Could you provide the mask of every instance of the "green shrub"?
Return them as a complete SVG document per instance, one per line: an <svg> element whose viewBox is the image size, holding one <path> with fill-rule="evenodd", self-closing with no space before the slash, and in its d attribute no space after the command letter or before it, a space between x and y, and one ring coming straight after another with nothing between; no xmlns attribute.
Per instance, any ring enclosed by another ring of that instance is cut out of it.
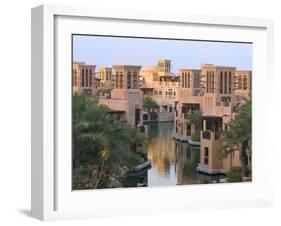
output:
<svg viewBox="0 0 281 226"><path fill-rule="evenodd" d="M192 134L191 138L192 136L192 141L200 142L200 131L199 131L192 133Z"/></svg>
<svg viewBox="0 0 281 226"><path fill-rule="evenodd" d="M241 182L242 180L242 170L240 166L234 166L236 167L231 167L229 171L226 174L228 181L229 182Z"/></svg>
<svg viewBox="0 0 281 226"><path fill-rule="evenodd" d="M150 113L151 120L157 120L158 116L157 112L150 112L149 115Z"/></svg>

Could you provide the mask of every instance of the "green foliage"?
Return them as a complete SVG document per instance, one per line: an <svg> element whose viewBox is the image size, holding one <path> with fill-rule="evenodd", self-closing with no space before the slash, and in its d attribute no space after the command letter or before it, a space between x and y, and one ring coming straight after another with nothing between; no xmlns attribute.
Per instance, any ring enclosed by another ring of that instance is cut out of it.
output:
<svg viewBox="0 0 281 226"><path fill-rule="evenodd" d="M97 96L100 96L98 95L106 93L110 94L111 90L112 89L110 89L101 88L97 90Z"/></svg>
<svg viewBox="0 0 281 226"><path fill-rule="evenodd" d="M195 131L197 132L192 133L192 141L200 142L200 131Z"/></svg>
<svg viewBox="0 0 281 226"><path fill-rule="evenodd" d="M151 120L157 120L158 119L158 115L157 112L150 112L149 115L150 113Z"/></svg>
<svg viewBox="0 0 281 226"><path fill-rule="evenodd" d="M132 147L137 143L142 143L146 141L145 135L139 132L138 129L128 124L124 123L107 113L108 109L106 106L100 105L96 99L82 95L76 94L73 97L73 158L74 162L73 171L73 185L74 189L92 188L100 188L110 186L108 181L112 180L119 181L120 172L124 167L131 168L144 161L135 151Z"/></svg>
<svg viewBox="0 0 281 226"><path fill-rule="evenodd" d="M240 150L240 157L242 168L242 176L250 176L246 174L252 171L249 169L251 163L247 160L251 159L251 155L252 131L252 110L251 99L249 99L240 109L238 114L230 122L227 126L228 129L223 132L224 144L224 151L226 155L236 150Z"/></svg>
<svg viewBox="0 0 281 226"><path fill-rule="evenodd" d="M149 96L145 96L144 99L144 108L149 112L154 109L160 108L159 107L159 106L155 100L151 97Z"/></svg>
<svg viewBox="0 0 281 226"><path fill-rule="evenodd" d="M187 119L190 123L195 125L195 127L196 131L200 130L202 125L202 113L200 111L196 110L194 111L191 112L193 113L188 114Z"/></svg>
<svg viewBox="0 0 281 226"><path fill-rule="evenodd" d="M226 174L228 181L229 182L241 182L242 180L242 171L241 167L237 166L233 167L231 167L231 168Z"/></svg>
<svg viewBox="0 0 281 226"><path fill-rule="evenodd" d="M144 99L144 109L149 113L151 120L157 120L158 116L158 113L153 111L154 110L158 109L159 107L159 106L155 100L151 97L149 96L145 96Z"/></svg>

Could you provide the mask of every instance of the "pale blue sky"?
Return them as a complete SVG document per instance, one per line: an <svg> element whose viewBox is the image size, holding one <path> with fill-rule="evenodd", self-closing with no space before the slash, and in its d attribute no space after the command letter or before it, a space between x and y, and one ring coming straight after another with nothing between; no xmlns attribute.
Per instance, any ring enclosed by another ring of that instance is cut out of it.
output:
<svg viewBox="0 0 281 226"><path fill-rule="evenodd" d="M101 66L110 66L114 64L126 64L139 65L143 67L155 65L158 59L162 59L164 58L172 60L172 72L177 73L179 68L190 68L199 69L201 64L214 64L220 66L234 66L238 69L248 70L252 70L252 44L240 43L213 42L199 41L175 40L151 39L133 38L113 37L74 35L73 38L73 61L83 61L89 64L97 65L97 68Z"/></svg>

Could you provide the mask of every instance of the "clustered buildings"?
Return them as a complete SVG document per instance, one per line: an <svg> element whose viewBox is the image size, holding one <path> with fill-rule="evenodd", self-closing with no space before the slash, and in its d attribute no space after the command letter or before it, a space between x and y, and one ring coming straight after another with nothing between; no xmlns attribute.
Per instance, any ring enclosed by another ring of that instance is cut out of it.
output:
<svg viewBox="0 0 281 226"><path fill-rule="evenodd" d="M225 158L222 158L222 139L221 132L227 129L228 122L235 117L244 101L244 97L250 97L252 84L252 71L238 70L234 67L226 66L218 66L211 64L202 64L200 69L180 68L177 74L171 73L171 60L163 59L158 61L156 65L143 68L137 65L112 65L112 67L101 67L97 73L95 65L88 65L82 62L73 62L73 93L78 92L99 98L100 103L106 105L110 109L109 113L114 114L121 120L133 125L143 125L144 121L150 121L149 114L144 110L143 103L144 96L150 96L156 101L159 107L152 110L158 113L158 122L169 121L174 121L174 138L182 141L186 141L193 145L200 145L200 163L197 168L198 171L210 174L225 173L230 167L240 165L239 151L238 150L229 155ZM202 115L202 126L198 127L190 122L189 115L198 110ZM198 142L191 140L194 133L200 133L200 141Z"/></svg>

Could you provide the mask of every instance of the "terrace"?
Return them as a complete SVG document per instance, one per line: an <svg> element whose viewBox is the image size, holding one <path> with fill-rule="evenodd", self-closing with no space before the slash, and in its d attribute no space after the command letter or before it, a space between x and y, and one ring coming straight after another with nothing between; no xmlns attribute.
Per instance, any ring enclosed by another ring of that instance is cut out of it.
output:
<svg viewBox="0 0 281 226"><path fill-rule="evenodd" d="M221 135L222 127L222 117L214 116L204 116L202 117L203 121L203 129L201 132L201 139L213 141L213 140L217 140L220 139Z"/></svg>

